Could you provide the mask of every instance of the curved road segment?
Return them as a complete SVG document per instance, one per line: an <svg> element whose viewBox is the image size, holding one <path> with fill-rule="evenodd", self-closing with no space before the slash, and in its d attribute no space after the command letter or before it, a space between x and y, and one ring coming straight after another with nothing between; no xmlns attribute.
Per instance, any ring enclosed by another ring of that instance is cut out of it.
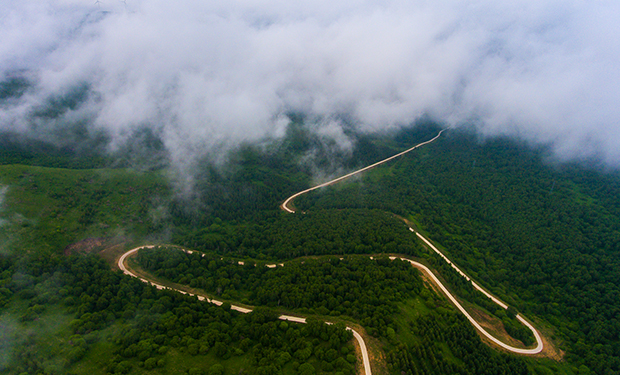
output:
<svg viewBox="0 0 620 375"><path fill-rule="evenodd" d="M401 258L427 273L459 310L461 311L480 333L499 346L514 353L531 355L540 353L543 349L543 343L540 335L534 327L519 314L516 317L520 322L530 329L536 338L537 346L532 349L526 349L518 348L505 344L494 337L489 333L477 322L472 317L448 291L445 287L427 267L419 263L403 258ZM439 138L445 129L443 129L433 138L392 156L371 165L335 179L297 193L285 200L281 207L284 210L293 214L295 210L289 206L293 199L308 192L339 182L347 178L375 167L405 154L419 147L430 143ZM472 283L473 287L481 292L502 308L507 309L509 306L487 292L471 279L463 272L429 241L410 227L409 230L413 232L425 243L438 254L462 276L468 281Z"/></svg>
<svg viewBox="0 0 620 375"><path fill-rule="evenodd" d="M317 189L339 182L348 178L352 176L373 168L405 154L419 147L430 143L434 141L440 137L443 131L447 129L443 129L433 138L429 140L416 145L406 150L387 158L368 166L332 180L302 191L295 194L288 198L284 202L281 206L282 209L290 213L294 213L296 211L292 208L288 205L297 197L304 194Z"/></svg>
<svg viewBox="0 0 620 375"><path fill-rule="evenodd" d="M194 295L201 301L206 300L207 302L215 304L219 306L223 304L222 301L206 298L201 295L189 293L185 291L164 286L143 278L135 274L125 266L125 260L130 256L136 253L143 248L151 248L155 245L147 245L132 249L124 253L118 260L118 267L127 275L137 278L142 281L153 285L158 289L171 289L184 294ZM370 366L370 362L366 345L361 335L357 331L352 328L347 326L346 329L352 331L354 337L357 341L361 350L365 375L372 375L372 371ZM287 315L282 315L278 318L282 320L305 324L307 318ZM241 306L231 305L231 309L243 313L249 313L253 310ZM193 251L184 250L190 253ZM325 322L329 324L333 323Z"/></svg>
<svg viewBox="0 0 620 375"><path fill-rule="evenodd" d="M481 334L500 347L513 353L531 355L540 353L543 349L543 344L541 336L535 328L519 314L515 317L532 331L536 339L537 347L530 349L518 348L505 344L486 331L465 309L441 282L429 268L422 264L406 258L400 258L427 274L457 308ZM301 195L343 180L347 178L375 167L407 153L419 147L430 143L438 139L444 130L441 130L435 137L428 141L419 144L409 149L378 162L366 167L343 176L297 193L289 197L280 207L291 214L296 211L288 206L293 199ZM412 229L408 229L413 232L434 251L456 270L459 274L472 283L473 287L482 293L504 309L509 308L506 304L487 292L465 274L427 239ZM125 274L137 278L146 283L150 283L158 289L166 289L169 288L141 277L130 271L125 265L125 260L142 248L151 248L155 245L148 245L135 248L124 253L118 260L118 266ZM365 375L372 375L368 353L365 343L361 335L350 327L346 328L352 332L360 347L362 354ZM173 289L183 294L196 295L199 300L203 300L218 305L223 305L222 301L206 298L201 295L192 294L182 290ZM306 323L306 318L286 315L281 315L278 319L300 323ZM241 306L231 305L231 309L243 313L248 313L253 310ZM397 259L397 257L390 257L390 259ZM271 268L275 265L266 265Z"/></svg>

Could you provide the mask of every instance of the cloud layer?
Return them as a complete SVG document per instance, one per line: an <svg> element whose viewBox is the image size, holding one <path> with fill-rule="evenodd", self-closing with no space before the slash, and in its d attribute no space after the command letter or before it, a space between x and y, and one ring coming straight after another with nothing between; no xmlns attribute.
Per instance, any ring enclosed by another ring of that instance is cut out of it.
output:
<svg viewBox="0 0 620 375"><path fill-rule="evenodd" d="M299 2L279 0L240 0L231 2L140 0L100 0L100 4L84 0L0 0L0 78L25 73L36 85L0 111L0 128L27 131L37 128L32 115L53 97L72 94L81 87L88 87L88 100L48 125L88 118L90 132L103 130L111 135L112 147L122 143L135 129L148 126L161 136L176 162L221 145L281 135L289 111L301 111L329 120L345 115L365 131L374 131L412 122L425 113L455 126L472 122L486 135L507 134L554 146L559 156L570 158L598 156L611 165L620 166L620 22L620 5L617 1L487 0L382 1L346 0Z"/></svg>

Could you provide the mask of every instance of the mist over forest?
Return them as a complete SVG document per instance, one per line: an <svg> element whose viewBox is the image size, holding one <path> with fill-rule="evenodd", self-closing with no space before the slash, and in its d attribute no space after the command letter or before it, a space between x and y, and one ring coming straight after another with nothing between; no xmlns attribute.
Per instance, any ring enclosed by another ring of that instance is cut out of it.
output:
<svg viewBox="0 0 620 375"><path fill-rule="evenodd" d="M359 330L370 349L375 374L505 374L620 375L620 77L620 5L617 1L493 0L322 0L307 2L242 0L229 2L142 0L0 0L0 372L10 374L210 374L354 375L363 366L347 326ZM482 340L472 323L425 277L398 256L428 266L492 335L517 350L512 355ZM311 188L381 160L388 162L320 190ZM472 279L506 304L498 305L474 288ZM279 320L280 313L307 318L307 324ZM520 323L523 313L535 329ZM207 301L177 291L201 294Z"/></svg>
<svg viewBox="0 0 620 375"><path fill-rule="evenodd" d="M616 2L546 1L521 0L513 1L321 1L310 4L280 1L238 1L233 3L142 1L27 0L18 2L3 0L0 28L0 129L72 148L112 152L128 148L134 151L153 141L179 171L189 172L197 158L216 155L241 143L283 138L292 113L303 113L316 132L334 139L342 150L351 148L347 128L362 132L379 132L411 124L425 115L447 126L472 126L483 136L509 135L552 148L559 159L595 159L616 169L620 162L620 75L617 68L620 7Z"/></svg>

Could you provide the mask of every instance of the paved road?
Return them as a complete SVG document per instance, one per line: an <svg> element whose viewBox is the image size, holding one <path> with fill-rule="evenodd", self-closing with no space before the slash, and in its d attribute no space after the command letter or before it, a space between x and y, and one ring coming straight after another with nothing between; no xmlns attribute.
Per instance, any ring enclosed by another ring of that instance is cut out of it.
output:
<svg viewBox="0 0 620 375"><path fill-rule="evenodd" d="M158 289L170 289L185 294L194 295L201 301L205 300L218 306L223 304L223 302L214 299L210 299L204 296L187 292L182 290L167 287L141 277L137 275L127 268L125 263L127 258L143 248L151 248L155 245L145 245L130 250L124 253L118 260L118 267L127 275L137 278L146 283L150 283ZM351 327L346 327L346 329L352 331L354 337L357 341L361 350L365 375L372 375L368 353L365 343L361 335ZM287 315L282 315L278 317L281 320L305 324L307 318ZM250 313L252 309L234 305L231 305L231 309L243 313ZM180 249L189 253L193 253L190 250ZM243 265L243 261L238 263ZM326 322L328 324L332 323Z"/></svg>
<svg viewBox="0 0 620 375"><path fill-rule="evenodd" d="M517 348L506 344L500 341L491 335L477 322L472 317L448 291L445 287L428 268L421 264L407 259L402 258L418 268L424 270L446 295L474 326L482 334L497 345L511 352L530 355L540 353L543 349L543 343L540 335L534 327L519 314L516 317L519 321L531 330L536 338L537 344L536 348L530 349ZM421 143L404 151L373 164L343 176L313 187L299 192L286 199L280 207L291 214L295 212L294 208L290 207L291 202L297 197L312 191L341 181L345 179L375 167L407 153L421 146L431 143L440 137L445 128L439 132L435 137L427 141ZM472 283L473 287L489 298L495 303L505 309L509 308L506 304L489 293L472 280L463 272L429 241L420 234L409 228L413 232L424 242L429 246L459 273L459 274Z"/></svg>
<svg viewBox="0 0 620 375"><path fill-rule="evenodd" d="M481 334L497 345L514 353L529 355L540 353L543 349L543 343L540 335L534 327L519 314L516 318L532 331L537 341L537 346L532 349L517 348L506 344L494 337L477 322L471 316L428 267L422 264L406 258L398 258L425 272L448 298ZM294 209L289 206L293 199L308 192L336 183L352 176L370 169L403 155L419 147L430 143L439 138L444 130L441 130L435 137L428 141L419 144L402 152L366 167L343 176L297 193L288 198L280 207L290 213L295 213ZM412 229L408 229L413 232L425 243L438 254L462 276L472 283L474 287L501 307L507 309L507 305L487 292L465 274L427 239ZM138 276L125 267L125 260L140 249L153 247L153 244L132 249L123 254L118 261L119 268L126 274L137 278L146 283L150 283L159 289L168 288L164 286ZM352 332L360 347L362 353L364 370L364 375L372 375L367 348L361 335L350 327L346 328ZM306 318L286 315L281 315L278 319L300 323L306 323ZM230 309L244 313L248 313L253 310L233 304ZM224 302L197 295L198 299L219 305ZM184 294L195 295L182 290L173 289ZM277 265L266 265L271 268ZM190 253L190 250L182 250ZM397 257L390 257L391 260Z"/></svg>
<svg viewBox="0 0 620 375"><path fill-rule="evenodd" d="M440 137L442 133L446 129L442 129L434 138L416 145L404 151L380 161L368 166L340 177L305 190L304 190L293 195L284 201L284 202L281 206L282 209L290 213L294 213L296 211L292 208L288 205L297 197L304 194L317 189L339 182L352 176L358 174L394 159L407 153L417 148L430 143L434 141Z"/></svg>
<svg viewBox="0 0 620 375"><path fill-rule="evenodd" d="M537 342L537 346L532 349L525 349L513 347L498 340L492 336L474 320L456 300L447 291L444 286L439 283L440 288L446 293L448 297L476 328L486 337L501 347L515 353L532 355L540 353L543 349L543 344L542 339L538 331L518 313L516 317L519 321L531 330ZM498 299L489 293L472 280L452 262L426 238L411 228L408 229L413 232L434 251L438 254L459 273L462 277L471 282L474 288L482 293L502 308L508 309L508 305ZM436 278L429 269L419 263L407 260L419 268L424 268L427 273L435 280Z"/></svg>
<svg viewBox="0 0 620 375"><path fill-rule="evenodd" d="M530 329L534 335L537 343L536 347L531 349L517 348L502 342L493 336L480 325L465 309L441 282L429 268L422 264L406 258L398 258L409 263L421 270L430 277L434 284L436 284L448 298L479 332L497 345L511 352L520 354L531 355L540 353L543 349L543 344L541 336L536 329L519 314L517 315L517 319ZM451 262L444 256L444 259L450 263L462 276L471 281L476 288L490 298L497 304L507 310L507 305L485 291L463 273ZM415 233L431 246L435 251L439 252L432 244L418 233ZM390 257L390 259L396 259L396 257Z"/></svg>

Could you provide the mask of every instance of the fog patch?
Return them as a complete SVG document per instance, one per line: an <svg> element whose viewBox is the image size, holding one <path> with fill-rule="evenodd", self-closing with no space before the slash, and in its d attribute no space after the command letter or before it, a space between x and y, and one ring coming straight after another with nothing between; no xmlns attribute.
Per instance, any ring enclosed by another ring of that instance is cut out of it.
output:
<svg viewBox="0 0 620 375"><path fill-rule="evenodd" d="M481 135L518 137L534 144L550 144L558 157L565 159L598 158L608 165L620 166L620 71L616 68L620 57L619 33L620 2L577 3L552 0L481 1L445 0L431 2L373 1L322 1L298 4L279 0L224 2L171 2L160 0L140 0L88 2L77 0L18 1L0 0L4 14L0 29L1 130L18 131L60 143L103 134L109 151L122 149L140 129L147 128L162 141L167 156L185 179L205 154L215 158L242 143L281 137L286 133L287 113L304 113L313 118L333 119L347 117L357 130L375 132L411 124L425 115L453 126L474 124ZM316 121L315 132L332 139L345 151L349 143L339 130Z"/></svg>

